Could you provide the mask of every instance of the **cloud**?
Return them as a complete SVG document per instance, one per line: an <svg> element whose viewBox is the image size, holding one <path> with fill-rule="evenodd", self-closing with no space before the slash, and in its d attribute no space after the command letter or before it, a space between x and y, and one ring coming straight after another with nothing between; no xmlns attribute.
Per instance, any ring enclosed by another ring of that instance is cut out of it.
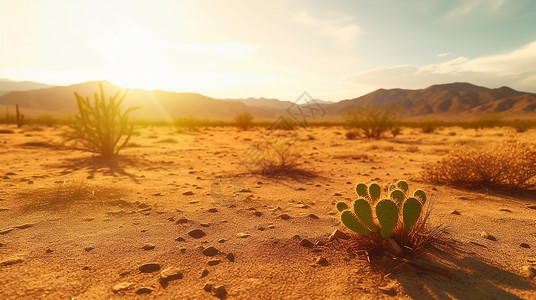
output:
<svg viewBox="0 0 536 300"><path fill-rule="evenodd" d="M479 13L486 12L490 13L498 11L502 7L503 7L507 0L461 0L459 4L450 11L447 15L447 17L452 18L461 17L469 15L473 13Z"/></svg>
<svg viewBox="0 0 536 300"><path fill-rule="evenodd" d="M536 92L536 41L507 53L479 57L472 59L460 57L438 64L433 64L421 66L407 65L385 66L365 71L355 75L345 78L356 84L365 84L376 87L389 88L401 87L406 88L423 88L433 84L453 82L468 82L489 87L509 86L524 91Z"/></svg>
<svg viewBox="0 0 536 300"><path fill-rule="evenodd" d="M362 32L361 28L352 22L352 17L341 14L331 18L322 19L311 16L308 12L304 10L293 14L291 20L296 23L306 25L312 27L317 34L330 39L340 45L348 47L355 45L357 38Z"/></svg>
<svg viewBox="0 0 536 300"><path fill-rule="evenodd" d="M436 56L439 58L445 57L450 55L450 53L446 52L445 53L441 53Z"/></svg>

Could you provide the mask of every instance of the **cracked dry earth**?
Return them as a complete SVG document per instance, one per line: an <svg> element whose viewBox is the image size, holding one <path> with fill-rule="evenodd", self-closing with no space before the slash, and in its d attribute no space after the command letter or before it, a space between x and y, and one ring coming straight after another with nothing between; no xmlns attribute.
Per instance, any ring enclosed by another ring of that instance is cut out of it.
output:
<svg viewBox="0 0 536 300"><path fill-rule="evenodd" d="M181 134L171 127L149 127L141 129L116 162L104 161L90 154L61 147L61 127L43 128L32 127L0 136L0 299L207 299L387 299L391 298L440 299L536 299L536 283L533 272L536 261L536 201L533 193L499 194L483 190L471 190L429 185L420 175L421 166L437 160L459 142L485 142L502 140L513 134L507 129L483 130L444 129L427 135L406 128L399 137L376 142L345 140L343 128L312 128L298 132L302 138L295 144L305 168L316 173L317 177L269 178L250 174L241 168L238 159L253 141L258 140L263 130L239 131L233 128L206 128ZM432 194L435 202L431 223L451 224L445 235L459 246L456 251L429 250L421 260L449 271L450 277L375 256L371 265L361 254L346 251L349 241L329 238L334 229L346 230L340 223L333 204L341 200L353 200L355 183L376 181L384 186L399 179L407 179L412 188L421 187ZM534 141L535 130L516 135L521 140ZM481 235L482 231L494 236L494 241Z"/></svg>

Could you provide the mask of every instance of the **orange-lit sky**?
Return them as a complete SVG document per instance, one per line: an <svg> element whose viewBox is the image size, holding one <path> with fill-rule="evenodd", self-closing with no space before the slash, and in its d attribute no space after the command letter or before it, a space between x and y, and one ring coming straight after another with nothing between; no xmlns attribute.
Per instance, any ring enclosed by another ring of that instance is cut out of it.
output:
<svg viewBox="0 0 536 300"><path fill-rule="evenodd" d="M451 1L428 0L388 1L308 1L303 0L151 1L111 1L52 0L44 1L2 0L0 4L0 78L62 84L104 79L124 87L194 92L217 98L238 97L264 97L294 100L305 90L314 97L326 100L338 100L356 97L379 88L423 88L431 84L464 81L489 87L507 86L536 93L536 2L528 0L473 0Z"/></svg>

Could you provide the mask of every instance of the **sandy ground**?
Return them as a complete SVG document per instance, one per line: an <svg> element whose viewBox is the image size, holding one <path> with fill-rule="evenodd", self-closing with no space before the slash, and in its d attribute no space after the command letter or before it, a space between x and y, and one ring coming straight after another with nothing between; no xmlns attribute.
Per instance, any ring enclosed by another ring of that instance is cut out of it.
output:
<svg viewBox="0 0 536 300"><path fill-rule="evenodd" d="M424 165L438 160L456 144L486 143L516 137L524 141L535 141L536 130L516 134L509 129L468 130L447 128L425 135L417 129L405 129L398 138L379 141L346 140L343 128L300 128L293 149L300 153L303 167L316 173L317 177L271 178L249 174L239 161L252 156L246 149L265 134L264 129L241 131L231 128L211 128L179 133L171 127L141 128L115 164L96 158L91 154L61 147L61 128L16 128L14 134L0 134L0 299L215 299L215 292L203 289L208 284L225 287L228 299L380 299L384 298L445 299L536 299L536 280L521 271L522 266L536 265L536 211L526 206L536 204L535 194L529 192L502 194L479 189L471 190L432 185L424 181L420 173ZM398 263L383 264L380 257L372 265L361 255L346 252L345 241L328 242L329 235L337 228L347 231L340 223L333 204L338 201L355 199L355 183L376 181L383 185L406 178L412 189L420 187L433 194L435 202L432 224L451 224L446 235L459 245L458 251L429 250L423 259L450 271L450 277ZM159 263L160 270L146 273L138 268L147 263ZM160 280L162 270L177 267L170 280ZM313 248L299 246L302 238L321 243ZM201 238L193 238L187 232L199 228L207 234ZM213 256L205 256L203 250L213 246L219 251ZM482 231L495 235L496 241L481 238ZM327 259L327 266L315 263L319 255ZM126 289L113 292L112 287L122 283ZM520 247L525 242L530 248Z"/></svg>

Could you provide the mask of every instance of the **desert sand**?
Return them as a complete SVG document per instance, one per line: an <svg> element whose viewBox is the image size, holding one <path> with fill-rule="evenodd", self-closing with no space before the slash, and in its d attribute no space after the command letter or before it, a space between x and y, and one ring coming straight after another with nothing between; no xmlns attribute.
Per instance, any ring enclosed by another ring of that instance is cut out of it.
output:
<svg viewBox="0 0 536 300"><path fill-rule="evenodd" d="M250 145L262 136L264 128L241 131L230 127L178 132L174 127L141 127L115 162L106 161L93 154L64 147L60 127L10 127L15 133L0 135L0 299L202 299L307 299L536 299L536 280L522 268L536 264L536 223L536 194L527 191L503 193L482 189L466 189L429 183L421 174L422 167L438 160L456 145L499 141L515 137L522 141L535 141L536 129L519 134L508 128L478 130L446 127L430 134L422 134L419 129L405 128L399 136L378 141L346 140L344 127L299 129L293 149L302 155L299 160L303 169L315 173L314 177L268 177L250 173L240 163ZM334 203L356 199L355 184L375 181L383 185L405 178L412 188L422 188L432 195L434 203L431 223L450 225L445 234L453 249L428 249L421 259L448 271L449 276L383 257L368 257L347 250L349 241L338 239L329 241L330 234L337 229L352 234L341 224ZM204 237L194 238L188 233L196 229L204 231ZM494 236L496 240L482 238L482 230Z"/></svg>

